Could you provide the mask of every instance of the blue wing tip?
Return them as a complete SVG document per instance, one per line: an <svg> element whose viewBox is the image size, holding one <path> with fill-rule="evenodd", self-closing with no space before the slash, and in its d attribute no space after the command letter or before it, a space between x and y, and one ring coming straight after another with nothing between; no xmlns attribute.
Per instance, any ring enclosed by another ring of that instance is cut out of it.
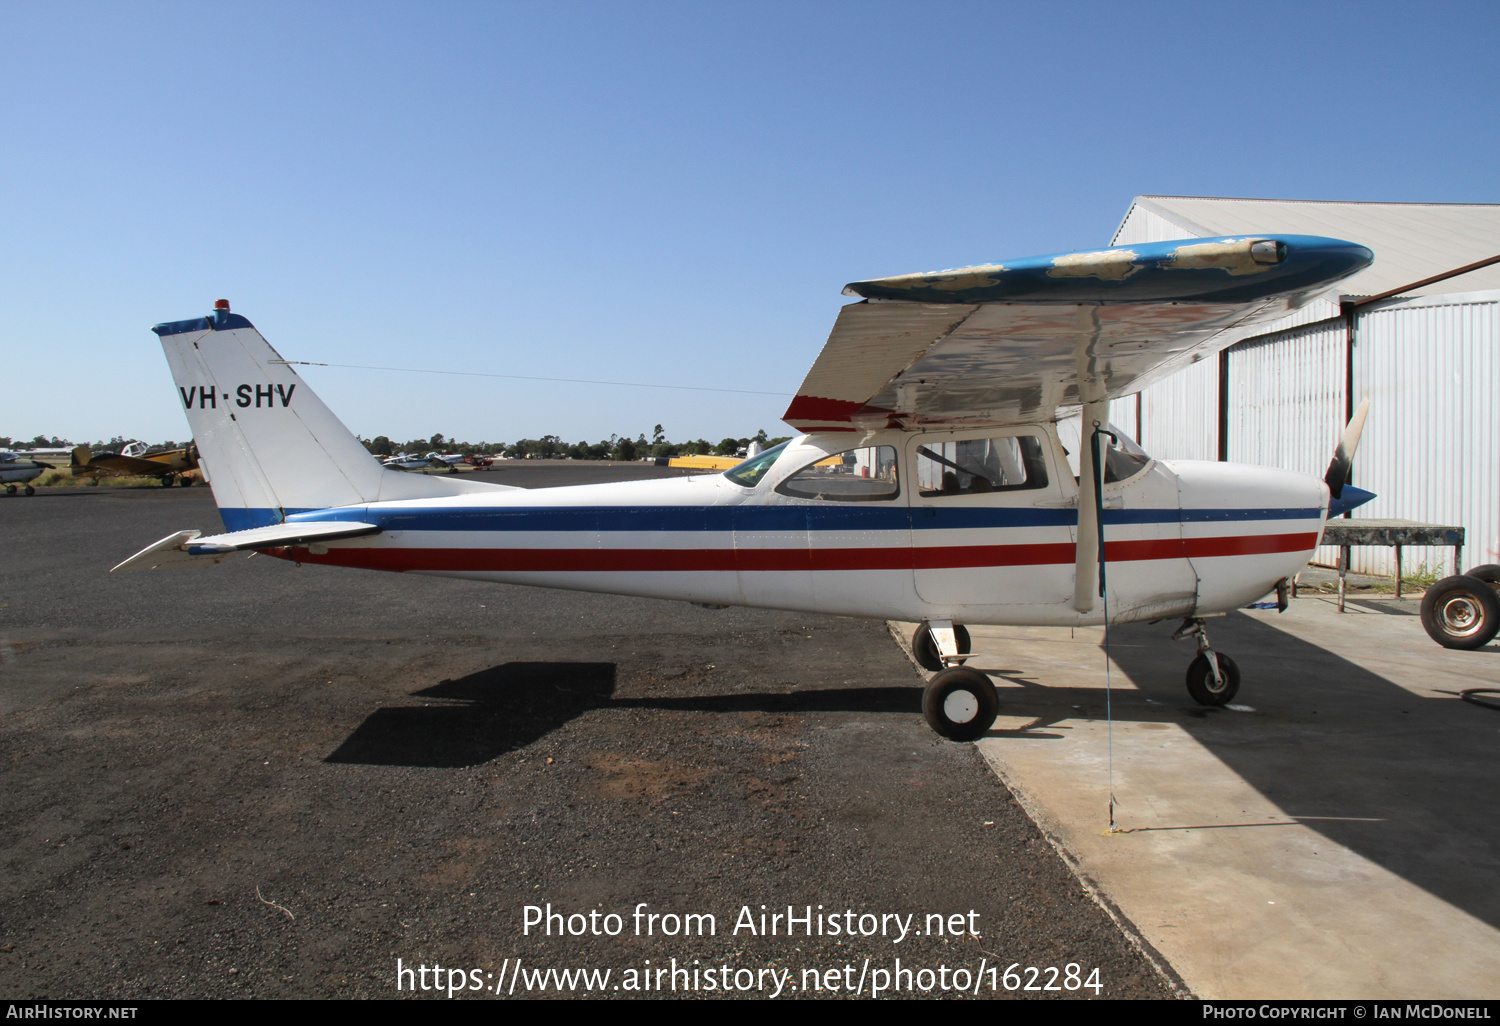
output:
<svg viewBox="0 0 1500 1026"><path fill-rule="evenodd" d="M1127 302L1208 301L1241 302L1324 287L1368 267L1375 257L1371 250L1357 243L1323 237L1272 233L1148 242L1097 250L1029 257L1018 260L849 283L844 291L847 295L934 303L1033 302Z"/></svg>

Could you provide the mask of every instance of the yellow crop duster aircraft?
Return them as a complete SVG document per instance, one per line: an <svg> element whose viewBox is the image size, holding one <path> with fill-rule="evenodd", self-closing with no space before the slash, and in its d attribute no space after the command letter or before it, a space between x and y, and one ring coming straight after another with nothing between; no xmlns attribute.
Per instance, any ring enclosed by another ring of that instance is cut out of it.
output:
<svg viewBox="0 0 1500 1026"><path fill-rule="evenodd" d="M120 453L101 453L94 456L88 446L79 446L72 450L71 474L76 478L89 477L92 485L97 485L101 476L137 476L158 478L163 486L168 487L179 481L186 487L194 483L186 473L199 468L198 450L195 445L147 454L145 443L136 442L126 446Z"/></svg>

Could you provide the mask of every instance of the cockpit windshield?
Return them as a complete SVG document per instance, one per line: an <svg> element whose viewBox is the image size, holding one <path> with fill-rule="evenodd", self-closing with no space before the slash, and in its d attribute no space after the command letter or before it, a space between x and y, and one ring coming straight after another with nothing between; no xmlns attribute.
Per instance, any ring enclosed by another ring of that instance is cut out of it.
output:
<svg viewBox="0 0 1500 1026"><path fill-rule="evenodd" d="M754 488L774 464L789 442L784 442L770 448L724 472L724 476L735 483L747 488Z"/></svg>
<svg viewBox="0 0 1500 1026"><path fill-rule="evenodd" d="M1141 471L1152 459L1125 431L1111 423L1104 426L1114 437L1105 436L1104 471L1104 484L1126 481ZM1069 466L1075 478L1079 475L1079 454L1082 444L1080 437L1080 416L1057 421L1058 436L1067 454Z"/></svg>

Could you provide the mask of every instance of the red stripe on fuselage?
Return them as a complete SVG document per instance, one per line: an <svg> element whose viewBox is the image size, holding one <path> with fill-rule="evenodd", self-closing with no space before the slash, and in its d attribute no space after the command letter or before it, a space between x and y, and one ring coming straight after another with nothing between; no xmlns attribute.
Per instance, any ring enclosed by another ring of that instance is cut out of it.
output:
<svg viewBox="0 0 1500 1026"><path fill-rule="evenodd" d="M268 550L270 554L302 562L392 571L505 572L666 572L925 570L1064 564L1075 562L1075 549L1072 543L1059 544L807 549L561 549L332 548L325 554L312 554L305 548ZM1106 541L1105 562L1253 555L1308 550L1317 544L1317 532L1289 534L1229 536L1203 538Z"/></svg>

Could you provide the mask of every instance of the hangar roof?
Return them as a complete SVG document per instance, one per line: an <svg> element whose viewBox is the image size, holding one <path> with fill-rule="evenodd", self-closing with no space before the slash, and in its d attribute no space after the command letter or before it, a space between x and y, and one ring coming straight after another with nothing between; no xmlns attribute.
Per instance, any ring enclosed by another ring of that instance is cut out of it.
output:
<svg viewBox="0 0 1500 1026"><path fill-rule="evenodd" d="M1318 235L1347 240L1369 247L1377 257L1370 267L1340 284L1338 291L1345 295L1370 296L1500 254L1500 204L1399 203L1162 196L1137 196L1110 245L1125 245L1185 237L1213 237L1257 232ZM1425 295L1500 289L1500 263L1402 294Z"/></svg>

